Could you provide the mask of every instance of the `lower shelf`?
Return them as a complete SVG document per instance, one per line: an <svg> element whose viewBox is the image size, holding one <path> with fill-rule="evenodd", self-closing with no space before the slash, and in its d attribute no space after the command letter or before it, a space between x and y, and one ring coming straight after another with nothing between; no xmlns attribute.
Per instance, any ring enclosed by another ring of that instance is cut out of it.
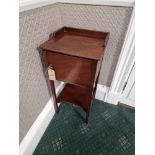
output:
<svg viewBox="0 0 155 155"><path fill-rule="evenodd" d="M87 88L81 88L81 87L69 84L66 84L66 85L60 94L57 98L57 102L65 101L71 104L74 104L79 105L86 111L90 105L91 103L91 90Z"/></svg>

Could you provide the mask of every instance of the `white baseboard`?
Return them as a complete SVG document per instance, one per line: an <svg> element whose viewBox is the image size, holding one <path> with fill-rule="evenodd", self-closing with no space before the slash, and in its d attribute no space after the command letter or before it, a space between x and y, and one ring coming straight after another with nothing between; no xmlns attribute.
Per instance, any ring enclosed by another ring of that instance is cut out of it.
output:
<svg viewBox="0 0 155 155"><path fill-rule="evenodd" d="M108 103L116 105L118 104L118 102L122 100L122 96L121 95L110 92L109 91L109 87L99 84L97 85L97 89L95 97L96 99L101 100Z"/></svg>
<svg viewBox="0 0 155 155"><path fill-rule="evenodd" d="M121 100L121 96L117 94L110 92L109 91L109 87L99 84L97 85L97 89L95 97L96 99L101 100L108 103L116 105L119 103L117 102Z"/></svg>
<svg viewBox="0 0 155 155"><path fill-rule="evenodd" d="M103 85L99 84L98 83L97 88L95 98L99 100L105 101L105 98L109 89L110 88Z"/></svg>
<svg viewBox="0 0 155 155"><path fill-rule="evenodd" d="M121 99L120 102L121 103L125 104L131 107L135 108L135 101L127 99Z"/></svg>
<svg viewBox="0 0 155 155"><path fill-rule="evenodd" d="M134 101L127 99L123 98L123 96L122 95L111 92L108 92L106 98L105 97L105 102L110 103L115 105L119 104L117 103L120 102L124 104L128 105L132 107L135 107L135 105Z"/></svg>
<svg viewBox="0 0 155 155"><path fill-rule="evenodd" d="M35 122L33 124L24 138L20 144L20 148L19 149L20 153L18 154L23 155L32 155L32 154L34 151L42 136L47 127L55 112L54 113L54 108L52 102L52 100L49 100L49 101L44 108L37 118Z"/></svg>
<svg viewBox="0 0 155 155"><path fill-rule="evenodd" d="M108 92L106 97L105 102L112 104L117 105L120 100L121 96L120 98L120 95L110 92Z"/></svg>

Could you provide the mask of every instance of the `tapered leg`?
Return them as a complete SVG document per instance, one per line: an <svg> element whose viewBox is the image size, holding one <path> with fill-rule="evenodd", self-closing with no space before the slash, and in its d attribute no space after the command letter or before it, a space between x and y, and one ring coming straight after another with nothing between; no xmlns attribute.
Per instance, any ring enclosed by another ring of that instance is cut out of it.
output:
<svg viewBox="0 0 155 155"><path fill-rule="evenodd" d="M54 106L55 112L58 112L59 110L56 98L56 94L55 90L54 81L53 80L49 80L50 87L51 91L51 95L53 98Z"/></svg>
<svg viewBox="0 0 155 155"><path fill-rule="evenodd" d="M89 116L90 111L89 108L86 112L86 116L85 123L88 124Z"/></svg>
<svg viewBox="0 0 155 155"><path fill-rule="evenodd" d="M88 124L90 111L92 105L93 99L93 87L89 89L89 99L87 100L88 104L86 105L88 105L86 110L86 114L85 123Z"/></svg>

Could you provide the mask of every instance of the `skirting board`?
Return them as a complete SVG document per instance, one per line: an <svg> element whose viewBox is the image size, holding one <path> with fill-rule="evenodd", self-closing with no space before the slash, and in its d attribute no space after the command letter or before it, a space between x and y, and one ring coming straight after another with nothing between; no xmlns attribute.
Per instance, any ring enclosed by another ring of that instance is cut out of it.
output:
<svg viewBox="0 0 155 155"><path fill-rule="evenodd" d="M99 84L97 85L97 89L96 93L95 98L99 100L105 101L105 99L107 95L109 89L110 88L103 85Z"/></svg>
<svg viewBox="0 0 155 155"><path fill-rule="evenodd" d="M20 144L19 150L19 154L22 155L32 155L32 154L34 151L42 136L48 125L50 121L54 115L54 108L51 100L49 100L49 101L44 108L37 118L36 120L33 124L24 138Z"/></svg>
<svg viewBox="0 0 155 155"><path fill-rule="evenodd" d="M130 106L135 107L135 105L134 101L133 101L123 98L123 96L119 94L111 92L107 92L109 93L106 93L106 96L104 100L105 102L110 103L116 105L120 102Z"/></svg>
<svg viewBox="0 0 155 155"><path fill-rule="evenodd" d="M20 144L20 149L19 147L20 153L18 154L23 155L32 155L32 154L34 151L41 138L45 131L48 125L53 117L55 112L54 110L53 101L50 99L42 111L39 115L36 120L33 124L24 138ZM107 91L108 93L108 88L105 86L98 84L95 98L104 101ZM64 86L64 83L60 83L58 87L57 88L56 92L58 95L63 88Z"/></svg>
<svg viewBox="0 0 155 155"><path fill-rule="evenodd" d="M108 92L105 98L105 102L110 103L116 105L117 105L120 100L120 96L119 95L114 93Z"/></svg>

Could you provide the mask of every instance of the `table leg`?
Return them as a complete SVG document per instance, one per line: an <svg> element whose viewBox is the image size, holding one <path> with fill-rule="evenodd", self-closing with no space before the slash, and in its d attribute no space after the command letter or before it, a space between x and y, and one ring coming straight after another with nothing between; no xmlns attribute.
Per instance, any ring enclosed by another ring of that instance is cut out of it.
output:
<svg viewBox="0 0 155 155"><path fill-rule="evenodd" d="M86 116L85 123L88 124L89 116L90 111L89 108L86 112Z"/></svg>
<svg viewBox="0 0 155 155"><path fill-rule="evenodd" d="M49 80L50 87L51 91L51 95L53 98L54 106L55 112L58 112L59 111L58 104L57 102L55 89L54 82L53 80Z"/></svg>

